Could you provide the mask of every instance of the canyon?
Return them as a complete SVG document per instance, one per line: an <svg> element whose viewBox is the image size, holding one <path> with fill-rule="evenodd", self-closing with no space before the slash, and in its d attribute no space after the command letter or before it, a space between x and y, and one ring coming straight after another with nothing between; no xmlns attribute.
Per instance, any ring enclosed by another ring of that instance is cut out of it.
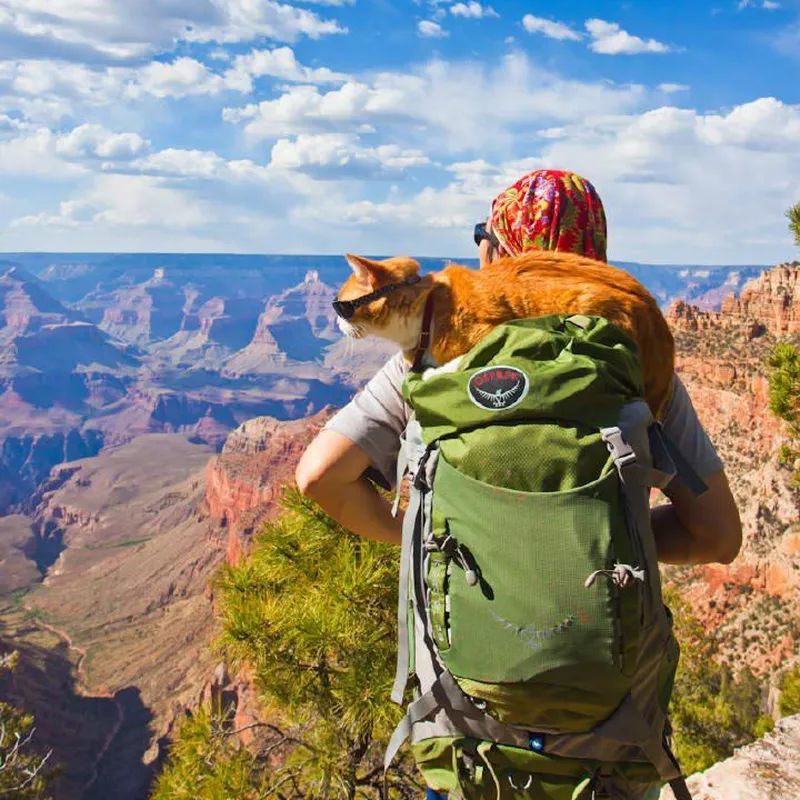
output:
<svg viewBox="0 0 800 800"><path fill-rule="evenodd" d="M37 714L38 736L67 767L57 785L56 799L142 798L183 713L214 693L224 693L243 726L260 714L247 673L231 671L214 660L214 574L227 563L238 564L261 524L278 512L280 495L303 449L330 416L381 364L391 350L375 341L355 342L338 337L329 301L347 269L324 259L279 259L267 270L233 258L235 282L223 256L201 268L189 257L87 257L70 261L32 255L23 267L11 266L1 280L7 319L0 340L0 378L10 381L0 398L0 502L8 514L0 519L0 638L23 654L21 667L0 693ZM800 606L800 495L778 453L788 431L768 411L767 355L778 336L791 335L799 305L793 299L800 263L761 274L761 269L654 269L651 278L676 336L679 370L701 418L725 462L746 525L743 552L732 565L666 570L665 575L691 603L725 658L734 668L746 662L764 676L796 659Z"/></svg>

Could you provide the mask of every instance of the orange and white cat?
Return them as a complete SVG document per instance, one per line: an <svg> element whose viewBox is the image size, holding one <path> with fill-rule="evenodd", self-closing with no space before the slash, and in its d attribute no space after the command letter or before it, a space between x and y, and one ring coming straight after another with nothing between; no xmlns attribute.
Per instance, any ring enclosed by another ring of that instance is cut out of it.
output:
<svg viewBox="0 0 800 800"><path fill-rule="evenodd" d="M674 339L654 297L633 277L621 269L573 254L547 251L531 251L520 256L503 258L480 270L454 265L420 277L419 282L406 284L352 310L348 319L339 319L340 329L353 339L373 335L398 343L410 364L421 336L423 311L429 294L433 293L433 312L429 355L441 366L467 352L497 325L510 320L556 314L599 315L620 327L638 343L645 379L645 399L657 417L669 397L674 371ZM354 271L339 291L339 301L351 301L382 288L420 275L420 265L408 256L376 261L348 254L346 258Z"/></svg>

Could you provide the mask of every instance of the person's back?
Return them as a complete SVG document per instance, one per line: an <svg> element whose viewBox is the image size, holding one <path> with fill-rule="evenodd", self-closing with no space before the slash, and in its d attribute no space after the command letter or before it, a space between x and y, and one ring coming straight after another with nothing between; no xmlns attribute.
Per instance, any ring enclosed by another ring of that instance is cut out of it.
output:
<svg viewBox="0 0 800 800"><path fill-rule="evenodd" d="M352 402L335 416L308 449L297 469L298 486L341 523L364 536L400 543L402 521L393 517L387 503L374 491L365 473L387 486L393 484L395 473L393 465L410 412L401 392L409 365L398 354L384 368ZM664 429L710 488L701 498L675 482L664 490L673 502L652 511L652 526L660 560L682 563L732 560L739 548L741 531L737 513L718 457L702 429L682 385L676 379L663 421ZM515 254L531 247L566 248L605 260L605 220L599 199L586 182L567 173L537 173L527 176L494 201L490 223L476 228L476 242L480 245L482 267L489 267L496 253Z"/></svg>

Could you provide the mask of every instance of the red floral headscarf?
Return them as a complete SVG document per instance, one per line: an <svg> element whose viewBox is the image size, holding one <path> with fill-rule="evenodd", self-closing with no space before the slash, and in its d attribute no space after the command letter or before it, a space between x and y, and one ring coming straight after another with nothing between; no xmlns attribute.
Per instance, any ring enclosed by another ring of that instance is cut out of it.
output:
<svg viewBox="0 0 800 800"><path fill-rule="evenodd" d="M600 261L607 261L606 249L607 237L606 218L601 200L591 183L575 173L557 170L538 170L525 176L498 196L492 203L490 219L492 230L509 255L518 255L530 249L568 251Z"/></svg>

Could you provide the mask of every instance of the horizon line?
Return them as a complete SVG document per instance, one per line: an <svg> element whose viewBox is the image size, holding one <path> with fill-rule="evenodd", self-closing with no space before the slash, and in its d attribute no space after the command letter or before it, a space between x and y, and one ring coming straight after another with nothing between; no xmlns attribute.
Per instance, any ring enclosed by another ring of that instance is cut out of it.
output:
<svg viewBox="0 0 800 800"><path fill-rule="evenodd" d="M269 258L340 258L345 261L344 253L289 253L235 252L163 251L49 251L0 251L0 259L17 256L149 256L158 257L181 256L225 257L242 258L254 257ZM631 264L643 266L686 268L733 269L750 268L770 269L785 263L798 263L798 258L772 264L747 263L743 264L689 262L689 263L635 261L620 259L609 259L608 264ZM460 260L478 262L478 257L464 257L417 255L412 255L411 258L444 260L456 262ZM366 254L366 257L379 259L392 257L385 254Z"/></svg>

